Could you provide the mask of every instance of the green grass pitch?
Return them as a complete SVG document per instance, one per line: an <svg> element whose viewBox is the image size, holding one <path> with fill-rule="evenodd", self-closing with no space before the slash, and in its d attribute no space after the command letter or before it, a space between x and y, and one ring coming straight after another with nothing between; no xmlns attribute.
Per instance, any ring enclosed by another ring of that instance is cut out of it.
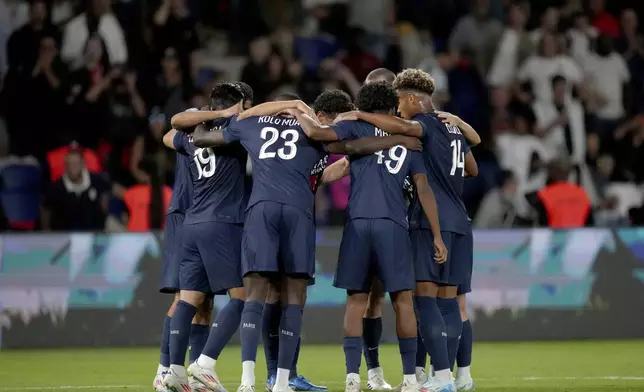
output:
<svg viewBox="0 0 644 392"><path fill-rule="evenodd" d="M489 343L475 345L472 370L479 391L489 392L506 391L537 392L555 391L616 392L627 391L644 392L644 341L608 341L601 342ZM141 391L152 392L151 382L156 370L158 358L157 350L152 348L130 349L32 350L0 351L0 392L11 391L83 391L92 392ZM304 345L301 353L299 370L314 382L327 385L331 391L343 391L344 371L344 358L341 346L320 346ZM233 345L225 350L217 365L218 374L230 392L235 392L240 379L240 348ZM398 384L401 380L400 359L396 345L381 346L381 363L390 384ZM257 369L258 382L257 392L264 391L260 383L266 378L263 354L260 347Z"/></svg>

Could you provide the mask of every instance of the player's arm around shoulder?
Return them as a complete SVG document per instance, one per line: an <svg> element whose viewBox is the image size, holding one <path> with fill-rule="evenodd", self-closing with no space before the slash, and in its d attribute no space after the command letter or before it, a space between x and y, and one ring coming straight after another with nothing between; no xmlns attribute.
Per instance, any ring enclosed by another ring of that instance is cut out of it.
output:
<svg viewBox="0 0 644 392"><path fill-rule="evenodd" d="M459 117L453 114L446 112L440 111L436 111L437 114L445 124L452 126L458 127L461 131L469 146L474 147L481 143L481 139L479 134L478 134L473 127Z"/></svg>
<svg viewBox="0 0 644 392"><path fill-rule="evenodd" d="M374 136L364 137L354 140L348 140L341 142L329 144L328 147L329 152L333 153L351 155L366 155L376 153L376 152L392 148L395 146L400 145L411 151L422 151L422 142L417 138L400 135L392 135L384 137Z"/></svg>
<svg viewBox="0 0 644 392"><path fill-rule="evenodd" d="M224 134L224 131L216 129L208 131L205 125L199 124L195 129L192 135L192 141L195 147L201 148L216 147L224 145L228 143Z"/></svg>
<svg viewBox="0 0 644 392"><path fill-rule="evenodd" d="M334 128L320 124L311 116L298 110L296 110L291 112L297 119L303 131L309 139L322 142L331 142L340 140L340 138L334 129Z"/></svg>
<svg viewBox="0 0 644 392"><path fill-rule="evenodd" d="M419 121L407 120L397 117L385 114L371 113L357 111L355 114L357 119L370 123L388 133L394 135L401 135L420 138L424 135L424 131L423 126Z"/></svg>
<svg viewBox="0 0 644 392"><path fill-rule="evenodd" d="M169 148L176 150L174 140L178 132L177 130L173 128L164 135L162 140L164 145Z"/></svg>
<svg viewBox="0 0 644 392"><path fill-rule="evenodd" d="M175 129L180 130L194 127L200 124L211 121L223 118L228 118L241 111L240 103L233 106L222 110L199 110L195 108L186 110L186 111L175 114L171 119L171 126Z"/></svg>
<svg viewBox="0 0 644 392"><path fill-rule="evenodd" d="M313 110L301 100L292 100L288 101L278 101L266 102L255 106L244 111L239 115L238 120L243 120L249 117L262 116L271 116L280 114L289 110L297 110L309 114L313 113Z"/></svg>

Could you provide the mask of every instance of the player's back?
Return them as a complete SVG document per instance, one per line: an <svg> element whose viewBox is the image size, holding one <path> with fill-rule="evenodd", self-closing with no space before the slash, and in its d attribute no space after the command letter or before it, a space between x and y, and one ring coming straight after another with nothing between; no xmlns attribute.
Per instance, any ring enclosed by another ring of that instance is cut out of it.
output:
<svg viewBox="0 0 644 392"><path fill-rule="evenodd" d="M469 226L467 213L462 198L462 193L465 176L465 155L470 151L465 139L458 127L447 126L434 112L417 114L411 119L419 122L423 127L423 134L422 138L423 146L422 156L426 167L428 179L436 198L439 211L441 230L462 234L466 234ZM416 199L412 206L410 216L410 225L414 228L418 227L428 229L429 224L419 203Z"/></svg>
<svg viewBox="0 0 644 392"><path fill-rule="evenodd" d="M199 148L195 147L190 136L183 133L178 133L175 137L175 146L178 152L183 154L190 159L190 173L193 189L193 200L192 204L186 213L184 224L191 224L212 221L232 223L243 223L246 205L245 200L246 187L244 179L247 155L241 145L233 144L216 148ZM228 124L228 120L221 120L213 123L213 129L220 129Z"/></svg>
<svg viewBox="0 0 644 392"><path fill-rule="evenodd" d="M390 219L407 228L407 210L403 188L406 177L412 173L424 172L422 158L418 152L408 151L404 146L397 146L374 154L350 157L350 171L351 185L349 201L347 211L349 219L362 218L385 218ZM364 137L378 136L383 137L389 134L368 123L360 121L350 121L337 124L334 128L340 139L356 139Z"/></svg>
<svg viewBox="0 0 644 392"><path fill-rule="evenodd" d="M253 164L253 187L248 206L251 207L261 201L271 201L300 208L312 217L314 195L311 189L310 177L313 167L318 164L325 154L322 145L308 139L295 118L283 116L261 116L252 117L239 121L234 116L223 134L228 142L238 140L248 152Z"/></svg>

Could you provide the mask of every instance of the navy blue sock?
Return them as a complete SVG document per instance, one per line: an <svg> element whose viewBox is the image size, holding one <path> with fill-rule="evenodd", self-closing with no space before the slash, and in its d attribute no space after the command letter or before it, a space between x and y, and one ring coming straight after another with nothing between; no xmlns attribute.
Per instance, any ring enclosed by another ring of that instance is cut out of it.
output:
<svg viewBox="0 0 644 392"><path fill-rule="evenodd" d="M171 318L167 315L164 320L162 332L162 338L160 350L160 359L159 364L166 368L170 366L170 328Z"/></svg>
<svg viewBox="0 0 644 392"><path fill-rule="evenodd" d="M237 330L240 324L242 312L244 308L244 302L239 299L231 299L227 305L218 313L216 317L203 351L203 354L213 359L217 359L223 350Z"/></svg>
<svg viewBox="0 0 644 392"><path fill-rule="evenodd" d="M471 365L472 355L473 336L472 327L470 320L467 320L462 322L462 332L456 359L458 367L466 367Z"/></svg>
<svg viewBox="0 0 644 392"><path fill-rule="evenodd" d="M209 326L207 325L191 324L191 331L189 341L190 352L189 353L189 363L194 364L203 351L207 341L209 338Z"/></svg>
<svg viewBox="0 0 644 392"><path fill-rule="evenodd" d="M279 325L281 318L282 309L280 304L273 304L265 303L262 318L262 336L268 376L275 375L277 371L277 364L279 345Z"/></svg>
<svg viewBox="0 0 644 392"><path fill-rule="evenodd" d="M290 373L289 374L289 378L292 379L297 377L298 375L297 369L297 365L299 358L301 346L301 336L298 340L294 358Z"/></svg>
<svg viewBox="0 0 644 392"><path fill-rule="evenodd" d="M254 301L247 301L242 312L240 337L242 349L242 362L247 361L256 361L257 351L259 345L261 332L261 318L264 305L262 302Z"/></svg>
<svg viewBox="0 0 644 392"><path fill-rule="evenodd" d="M360 371L362 342L362 337L344 337L343 347L344 349L346 365L346 373L349 374L354 373L359 375Z"/></svg>
<svg viewBox="0 0 644 392"><path fill-rule="evenodd" d="M399 350L401 355L403 375L415 375L415 365L417 345L417 338L399 338Z"/></svg>
<svg viewBox="0 0 644 392"><path fill-rule="evenodd" d="M301 332L302 316L302 307L299 305L288 305L282 309L282 315L280 323L280 328L278 358L278 369L288 369L290 370L293 364Z"/></svg>
<svg viewBox="0 0 644 392"><path fill-rule="evenodd" d="M415 298L417 305L419 323L423 341L426 349L432 359L432 363L436 371L449 369L449 365L447 345L447 336L444 323L439 309L438 308L436 298L423 296L416 296Z"/></svg>
<svg viewBox="0 0 644 392"><path fill-rule="evenodd" d="M379 360L379 344L382 334L382 318L363 318L363 348L367 369L372 369L380 367Z"/></svg>
<svg viewBox="0 0 644 392"><path fill-rule="evenodd" d="M462 322L457 298L451 298L447 299L439 298L437 303L444 321L447 335L448 359L449 359L450 369L453 369L456 359L459 344L459 340L462 330Z"/></svg>
<svg viewBox="0 0 644 392"><path fill-rule="evenodd" d="M176 306L175 311L170 323L170 364L173 365L185 366L185 359L190 337L191 326L191 322L197 312L197 307L194 306L180 299Z"/></svg>
<svg viewBox="0 0 644 392"><path fill-rule="evenodd" d="M426 368L427 358L427 351L425 347L425 345L422 339L420 329L420 325L418 328L417 342L416 361L415 367L419 367L424 369Z"/></svg>

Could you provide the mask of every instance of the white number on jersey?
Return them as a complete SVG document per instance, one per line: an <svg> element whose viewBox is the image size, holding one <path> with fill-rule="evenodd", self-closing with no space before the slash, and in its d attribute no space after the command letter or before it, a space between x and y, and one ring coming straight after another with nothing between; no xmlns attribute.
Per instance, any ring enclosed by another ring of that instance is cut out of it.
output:
<svg viewBox="0 0 644 392"><path fill-rule="evenodd" d="M290 129L285 130L280 133L276 128L270 127L266 127L261 130L260 136L263 140L267 140L261 147L259 155L259 159L275 158L277 155L280 159L287 160L293 159L297 153L297 147L296 143L299 138L299 134L296 130ZM266 151L268 148L278 140L278 138L284 139L284 147L280 148L275 152Z"/></svg>
<svg viewBox="0 0 644 392"><path fill-rule="evenodd" d="M216 157L212 148L197 148L194 153L194 161L196 165L198 173L198 179L213 177L216 169Z"/></svg>
<svg viewBox="0 0 644 392"><path fill-rule="evenodd" d="M453 140L450 145L452 148L452 166L450 172L452 176L456 174L457 169L461 169L461 176L464 177L465 175L465 154L461 148L461 140Z"/></svg>
<svg viewBox="0 0 644 392"><path fill-rule="evenodd" d="M377 157L377 163L382 164L384 163L388 171L392 174L398 173L401 169L407 154L407 149L404 147L399 145L395 146L388 150L388 158L390 159L385 159L385 156L382 150L375 153Z"/></svg>

